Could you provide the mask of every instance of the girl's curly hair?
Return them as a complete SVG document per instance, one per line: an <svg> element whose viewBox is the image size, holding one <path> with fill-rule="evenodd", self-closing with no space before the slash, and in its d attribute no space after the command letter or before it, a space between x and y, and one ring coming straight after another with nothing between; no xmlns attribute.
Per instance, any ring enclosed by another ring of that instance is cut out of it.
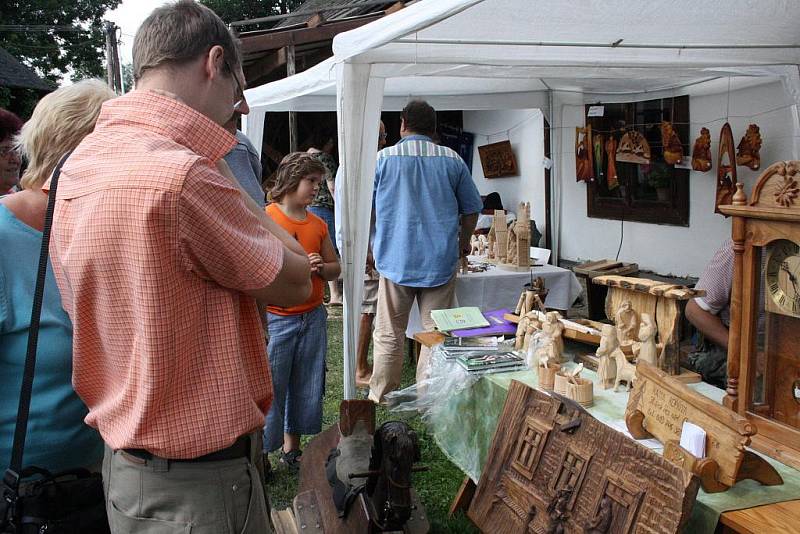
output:
<svg viewBox="0 0 800 534"><path fill-rule="evenodd" d="M270 199L274 202L280 202L286 194L296 191L302 179L311 174L320 174L325 177L326 171L325 166L317 159L310 154L305 152L294 152L287 155L282 159L276 172L275 183L270 192Z"/></svg>

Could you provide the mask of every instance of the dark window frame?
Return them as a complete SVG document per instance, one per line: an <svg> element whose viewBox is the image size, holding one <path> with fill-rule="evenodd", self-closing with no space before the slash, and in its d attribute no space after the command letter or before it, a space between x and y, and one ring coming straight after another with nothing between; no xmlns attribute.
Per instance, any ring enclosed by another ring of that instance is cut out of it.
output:
<svg viewBox="0 0 800 534"><path fill-rule="evenodd" d="M620 186L609 192L605 174L607 166L604 149L603 175L587 185L587 217L689 227L690 187L689 180L690 170L667 165L663 160L660 129L660 121L670 121L684 148L684 162L690 161L689 96L679 96L638 102L604 104L604 117L586 117L586 125L591 125L593 134L614 135L618 142L626 129L635 129L647 137L651 150L651 165L647 166L617 161L616 165ZM668 181L662 191L656 191L654 184ZM653 178L655 171L661 173L662 178ZM589 105L585 107L588 114Z"/></svg>

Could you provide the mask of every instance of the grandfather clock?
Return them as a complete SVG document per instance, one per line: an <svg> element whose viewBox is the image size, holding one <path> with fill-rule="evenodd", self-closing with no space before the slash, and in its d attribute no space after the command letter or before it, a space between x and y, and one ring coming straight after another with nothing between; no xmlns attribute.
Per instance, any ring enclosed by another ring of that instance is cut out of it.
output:
<svg viewBox="0 0 800 534"><path fill-rule="evenodd" d="M758 429L751 444L755 449L796 468L800 466L800 160L774 163L760 175L749 203L740 182L731 205L719 207L722 212L733 217L732 228L735 257L731 304L731 319L728 358L728 378L724 405L748 418Z"/></svg>

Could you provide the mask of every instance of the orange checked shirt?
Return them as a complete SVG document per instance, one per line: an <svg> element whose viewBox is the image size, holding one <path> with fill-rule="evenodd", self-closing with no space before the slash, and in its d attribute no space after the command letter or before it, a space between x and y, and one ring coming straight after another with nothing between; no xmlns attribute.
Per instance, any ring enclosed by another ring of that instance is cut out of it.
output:
<svg viewBox="0 0 800 534"><path fill-rule="evenodd" d="M86 137L65 163L58 187L50 254L63 302L74 326L74 356L73 385L90 410L85 422L97 429L112 449L139 448L172 459L193 458L230 446L238 437L261 427L273 396L262 325L255 300L241 291L267 287L275 278L283 263L283 247L247 208L237 187L215 170L215 165L235 144L235 138L204 115L170 97L155 92L135 91L104 104L93 133Z"/></svg>

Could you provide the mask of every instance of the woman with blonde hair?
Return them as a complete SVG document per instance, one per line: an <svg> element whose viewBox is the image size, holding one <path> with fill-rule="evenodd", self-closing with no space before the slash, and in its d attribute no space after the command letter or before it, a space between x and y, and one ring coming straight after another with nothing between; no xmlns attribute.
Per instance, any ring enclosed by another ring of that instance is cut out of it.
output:
<svg viewBox="0 0 800 534"><path fill-rule="evenodd" d="M43 98L36 107L30 120L22 128L15 142L29 163L20 180L21 192L0 199L0 250L7 251L0 255L0 390L6 393L0 397L0 469L9 465L30 325L31 313L47 200L42 188L63 155L73 150L92 130L103 103L116 95L106 84L98 80L85 80L59 89ZM61 299L52 271L48 265L39 332L39 342L23 465L34 465L54 471L80 467L97 467L103 455L103 444L97 432L82 422L88 410L72 388L72 325L61 304Z"/></svg>

